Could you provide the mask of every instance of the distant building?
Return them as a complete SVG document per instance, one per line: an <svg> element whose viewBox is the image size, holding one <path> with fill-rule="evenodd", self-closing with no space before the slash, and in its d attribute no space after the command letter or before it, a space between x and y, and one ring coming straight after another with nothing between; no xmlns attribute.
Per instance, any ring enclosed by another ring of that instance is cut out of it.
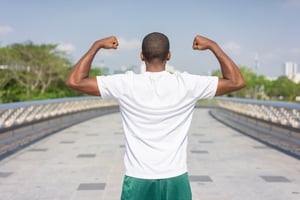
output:
<svg viewBox="0 0 300 200"><path fill-rule="evenodd" d="M283 68L284 66L283 70L284 68L284 75L291 79L296 76L297 72L297 64L293 62L285 62Z"/></svg>
<svg viewBox="0 0 300 200"><path fill-rule="evenodd" d="M295 83L299 83L300 81L300 73L297 73L295 77L292 79Z"/></svg>
<svg viewBox="0 0 300 200"><path fill-rule="evenodd" d="M297 69L297 63L291 62L287 62L283 64L284 75L286 76L290 79L297 83L300 81L300 74L298 74Z"/></svg>

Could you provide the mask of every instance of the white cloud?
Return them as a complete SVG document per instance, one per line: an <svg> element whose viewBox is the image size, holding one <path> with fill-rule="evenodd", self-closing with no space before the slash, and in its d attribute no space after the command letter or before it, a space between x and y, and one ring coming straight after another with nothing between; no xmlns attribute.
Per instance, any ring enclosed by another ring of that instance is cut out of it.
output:
<svg viewBox="0 0 300 200"><path fill-rule="evenodd" d="M98 53L98 55L105 57L111 57L117 55L115 51L113 50L109 50L103 49L105 50L100 50Z"/></svg>
<svg viewBox="0 0 300 200"><path fill-rule="evenodd" d="M68 54L73 52L75 49L74 45L72 44L64 43L62 43L58 45L57 48L58 51L64 52Z"/></svg>
<svg viewBox="0 0 300 200"><path fill-rule="evenodd" d="M292 48L290 51L293 55L300 56L300 48Z"/></svg>
<svg viewBox="0 0 300 200"><path fill-rule="evenodd" d="M120 38L118 39L119 45L118 49L123 50L137 50L141 48L141 41L140 41L137 39L133 39L129 40L124 38Z"/></svg>
<svg viewBox="0 0 300 200"><path fill-rule="evenodd" d="M284 6L282 7L289 8L295 8L293 9L297 8L300 8L300 0L284 0L282 4Z"/></svg>
<svg viewBox="0 0 300 200"><path fill-rule="evenodd" d="M4 26L0 26L0 35L6 35L12 32L13 32L13 28L10 26L6 25Z"/></svg>
<svg viewBox="0 0 300 200"><path fill-rule="evenodd" d="M224 49L224 50L233 52L234 53L239 53L241 49L241 47L238 43L231 41L229 42L228 42L222 45L222 46Z"/></svg>

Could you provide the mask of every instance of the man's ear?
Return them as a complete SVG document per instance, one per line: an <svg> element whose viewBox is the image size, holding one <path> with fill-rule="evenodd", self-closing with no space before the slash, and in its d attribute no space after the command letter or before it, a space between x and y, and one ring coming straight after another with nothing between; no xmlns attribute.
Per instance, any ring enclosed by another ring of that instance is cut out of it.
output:
<svg viewBox="0 0 300 200"><path fill-rule="evenodd" d="M171 52L169 50L167 57L168 62L171 58Z"/></svg>
<svg viewBox="0 0 300 200"><path fill-rule="evenodd" d="M140 56L141 60L144 61L145 60L144 57L143 53L141 51Z"/></svg>

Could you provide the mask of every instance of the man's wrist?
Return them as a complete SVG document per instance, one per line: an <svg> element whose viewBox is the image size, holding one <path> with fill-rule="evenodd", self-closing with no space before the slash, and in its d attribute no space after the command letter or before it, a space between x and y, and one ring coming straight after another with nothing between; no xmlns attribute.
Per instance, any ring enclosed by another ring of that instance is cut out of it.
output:
<svg viewBox="0 0 300 200"><path fill-rule="evenodd" d="M91 46L90 51L93 53L97 53L97 51L101 49L102 47L103 49L103 46L101 42L99 41L97 41Z"/></svg>
<svg viewBox="0 0 300 200"><path fill-rule="evenodd" d="M220 48L216 42L215 41L211 41L211 43L209 47L210 50L214 52L218 50L219 48L220 50Z"/></svg>

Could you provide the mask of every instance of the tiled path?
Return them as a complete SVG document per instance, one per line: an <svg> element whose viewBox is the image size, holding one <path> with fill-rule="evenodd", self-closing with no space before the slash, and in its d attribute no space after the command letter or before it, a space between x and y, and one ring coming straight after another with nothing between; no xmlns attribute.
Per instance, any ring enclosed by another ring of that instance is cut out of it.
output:
<svg viewBox="0 0 300 200"><path fill-rule="evenodd" d="M124 170L123 163L123 155L125 150L123 134L119 113L115 113L93 119L63 130L34 144L23 149L0 162L0 200L7 200L118 200L120 196ZM206 109L196 109L190 131L188 157L189 174L193 193L193 200L300 200L300 161L262 144L227 127L212 118Z"/></svg>

